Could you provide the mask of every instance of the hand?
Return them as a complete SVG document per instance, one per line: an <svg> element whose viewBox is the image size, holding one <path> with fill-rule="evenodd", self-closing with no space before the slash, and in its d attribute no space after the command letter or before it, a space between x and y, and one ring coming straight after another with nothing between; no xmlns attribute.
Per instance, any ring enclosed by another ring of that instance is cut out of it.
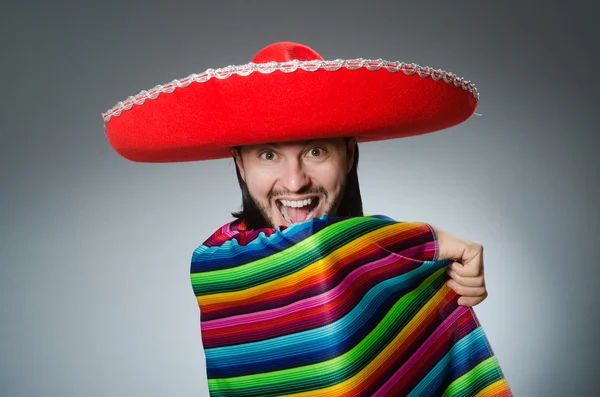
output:
<svg viewBox="0 0 600 397"><path fill-rule="evenodd" d="M432 226L437 236L438 246L439 252L438 259L441 260L453 258L457 260L448 267L448 273L451 278L448 282L448 286L461 296L458 300L458 304L464 306L474 306L480 303L487 298L488 294L485 284L483 258L483 248L482 244L459 237Z"/></svg>

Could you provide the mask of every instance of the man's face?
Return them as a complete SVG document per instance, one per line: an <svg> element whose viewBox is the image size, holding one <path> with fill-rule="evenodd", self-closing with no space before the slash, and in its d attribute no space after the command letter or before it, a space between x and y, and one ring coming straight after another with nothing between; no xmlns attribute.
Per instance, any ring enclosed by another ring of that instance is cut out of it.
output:
<svg viewBox="0 0 600 397"><path fill-rule="evenodd" d="M299 223L328 214L333 215L339 206L345 186L347 175L352 168L355 144L355 140L351 139L347 142L340 138L245 146L235 156L235 160L242 177L256 206L272 227L287 226L292 223Z"/></svg>

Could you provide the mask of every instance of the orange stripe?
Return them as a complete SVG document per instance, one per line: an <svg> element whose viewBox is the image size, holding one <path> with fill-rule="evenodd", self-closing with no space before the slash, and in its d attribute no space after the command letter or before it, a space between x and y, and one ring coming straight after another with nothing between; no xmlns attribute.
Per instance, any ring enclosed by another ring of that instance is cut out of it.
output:
<svg viewBox="0 0 600 397"><path fill-rule="evenodd" d="M506 379L501 379L489 385L483 389L478 393L477 393L475 397L512 397L512 394L506 381Z"/></svg>
<svg viewBox="0 0 600 397"><path fill-rule="evenodd" d="M400 223L381 228L365 235L336 250L326 257L314 263L299 271L279 279L243 290L237 291L198 296L197 300L203 311L208 312L242 304L247 304L291 293L299 288L321 282L331 277L339 270L333 267L334 263L337 267L345 265L349 262L377 251L383 249L381 245L382 240L388 243L393 236L398 242L407 238L406 234L415 234L415 229L422 230L421 228L416 228L413 223Z"/></svg>
<svg viewBox="0 0 600 397"><path fill-rule="evenodd" d="M369 386L368 379L378 372L386 363L391 357L397 355L399 350L410 340L417 337L423 324L423 319L426 318L433 312L437 313L439 309L439 305L448 299L448 295L454 293L445 283L440 290L422 308L411 320L406 326L382 352L372 361L353 377L341 383L322 389L286 395L286 397L328 397L333 396L348 397L356 395Z"/></svg>
<svg viewBox="0 0 600 397"><path fill-rule="evenodd" d="M374 279L382 280L384 276L403 274L402 269L407 263L411 263L409 258L399 258L386 265L369 271L356 278L352 286L347 288L340 294L326 303L321 303L317 306L303 309L295 312L285 312L281 311L279 316L249 323L237 324L219 328L207 330L203 330L203 338L209 339L223 336L232 337L258 331L265 331L289 326L291 324L295 324L308 321L312 322L320 318L324 318L319 316L328 313L328 323L340 318L355 306L349 306L354 300L358 301L362 295L356 297L356 289L362 288L367 284ZM329 299L329 297L325 297L322 299Z"/></svg>

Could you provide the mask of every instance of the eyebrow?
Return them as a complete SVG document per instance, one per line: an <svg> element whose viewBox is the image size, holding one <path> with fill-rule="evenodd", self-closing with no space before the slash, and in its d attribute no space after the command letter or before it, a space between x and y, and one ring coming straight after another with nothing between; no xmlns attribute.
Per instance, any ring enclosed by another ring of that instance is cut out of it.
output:
<svg viewBox="0 0 600 397"><path fill-rule="evenodd" d="M285 144L289 144L291 142L274 142L270 143L266 143L261 145L256 145L259 146L269 146L278 147ZM302 145L307 146L311 145L315 142L324 140L326 139L311 139L313 140L299 141ZM293 142L295 141L290 141Z"/></svg>

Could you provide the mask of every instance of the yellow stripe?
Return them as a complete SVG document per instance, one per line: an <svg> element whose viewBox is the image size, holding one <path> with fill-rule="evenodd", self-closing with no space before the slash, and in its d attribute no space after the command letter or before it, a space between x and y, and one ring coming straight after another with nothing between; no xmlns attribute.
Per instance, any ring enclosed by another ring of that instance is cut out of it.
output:
<svg viewBox="0 0 600 397"><path fill-rule="evenodd" d="M334 263L354 252L366 249L366 247L378 247L377 241L391 235L415 228L415 223L400 223L390 225L374 231L363 236L334 251L326 257L296 272L284 277L262 284L242 290L237 291L197 296L198 305L207 305L231 302L247 299L275 290L288 288L300 283L307 278L316 274L321 274ZM380 246L379 249L385 249Z"/></svg>
<svg viewBox="0 0 600 397"><path fill-rule="evenodd" d="M346 393L350 392L365 382L372 374L377 372L381 366L393 356L395 352L411 335L419 333L419 328L422 324L423 318L426 318L431 312L439 310L437 307L445 301L449 288L445 283L440 290L421 309L411 320L406 326L382 352L372 361L353 377L341 383L322 389L287 395L284 397L319 397L342 396ZM435 273L438 275L445 270L441 269Z"/></svg>
<svg viewBox="0 0 600 397"><path fill-rule="evenodd" d="M478 393L477 393L475 397L494 397L498 395L503 392L505 396L511 395L506 391L510 390L506 381L506 379L501 379L489 385L483 389Z"/></svg>

